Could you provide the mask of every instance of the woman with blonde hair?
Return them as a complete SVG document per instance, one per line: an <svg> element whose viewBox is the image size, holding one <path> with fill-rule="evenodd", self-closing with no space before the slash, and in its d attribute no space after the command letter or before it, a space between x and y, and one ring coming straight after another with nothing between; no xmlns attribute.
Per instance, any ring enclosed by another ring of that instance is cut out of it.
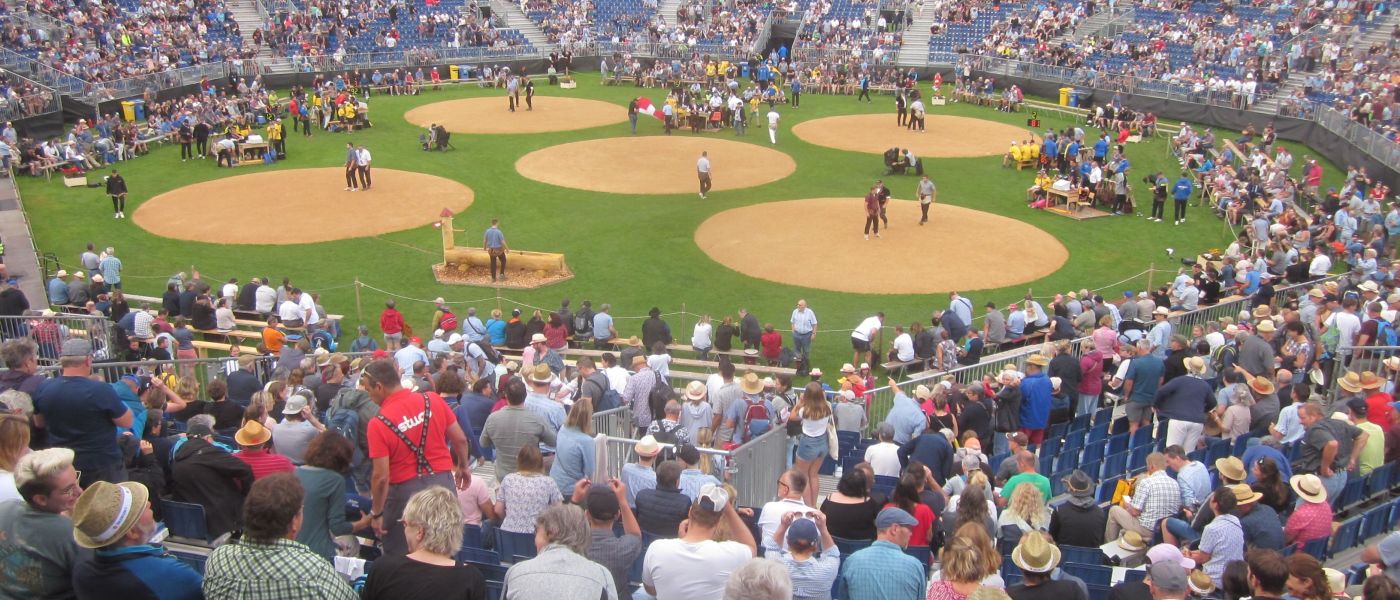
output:
<svg viewBox="0 0 1400 600"><path fill-rule="evenodd" d="M972 523L967 523L958 528L955 535L951 536L939 554L941 569L933 575L933 581L928 590L925 600L964 600L981 585L1003 586L997 574L1001 564L1001 557L984 528Z"/></svg>
<svg viewBox="0 0 1400 600"><path fill-rule="evenodd" d="M561 495L571 495L577 482L592 475L595 469L595 441L593 436L592 421L593 410L591 400L587 397L582 397L574 403L567 416L564 426L558 431L556 445L556 455L550 470L550 476L558 486Z"/></svg>
<svg viewBox="0 0 1400 600"><path fill-rule="evenodd" d="M31 432L28 420L20 414L0 413L0 502L22 499L17 489L14 472L19 461L29 450Z"/></svg>
<svg viewBox="0 0 1400 600"><path fill-rule="evenodd" d="M454 557L460 547L462 538L462 514L455 495L446 488L434 486L414 494L406 504L402 518L409 554L401 556L387 555L375 561L360 596L362 600L417 598L484 600L487 596L485 579L472 565L459 563Z"/></svg>
<svg viewBox="0 0 1400 600"><path fill-rule="evenodd" d="M1247 386L1237 386L1232 393L1232 403L1225 410L1221 418L1222 439L1232 440L1248 432L1251 420L1251 408L1255 403L1254 397Z"/></svg>
<svg viewBox="0 0 1400 600"><path fill-rule="evenodd" d="M697 448L713 448L713 433L710 427L702 427L697 430L696 445ZM714 459L710 453L700 452L700 462L694 467L704 473L714 475Z"/></svg>
<svg viewBox="0 0 1400 600"><path fill-rule="evenodd" d="M248 407L245 412L244 422L248 421L249 415L257 411L260 418L266 427L271 428L275 423L271 416L279 401L278 397L285 389L285 385L278 381L268 383L267 389L276 391L265 391L255 392L252 396Z"/></svg>
<svg viewBox="0 0 1400 600"><path fill-rule="evenodd" d="M712 349L713 345L713 327L711 323L711 318L709 314L704 314L699 319L693 329L692 342L692 346L699 360L709 360L709 353Z"/></svg>
<svg viewBox="0 0 1400 600"><path fill-rule="evenodd" d="M806 475L809 482L819 482L819 469L829 453L830 426L833 416L830 402L826 400L825 393L819 383L809 383L804 390L801 400L791 418L801 420L801 431L796 450L795 468ZM804 491L804 501L809 506L816 506L818 485L808 485Z"/></svg>
<svg viewBox="0 0 1400 600"><path fill-rule="evenodd" d="M1013 525L1019 528L1022 532L1037 531L1048 531L1050 515L1042 494L1036 486L1019 485L1013 491L1009 504L1000 516L997 523L998 527Z"/></svg>

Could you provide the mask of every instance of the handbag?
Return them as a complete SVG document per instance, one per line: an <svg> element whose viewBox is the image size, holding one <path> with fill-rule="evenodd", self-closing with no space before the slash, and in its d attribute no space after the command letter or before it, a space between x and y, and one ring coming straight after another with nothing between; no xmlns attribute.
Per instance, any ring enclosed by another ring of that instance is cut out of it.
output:
<svg viewBox="0 0 1400 600"><path fill-rule="evenodd" d="M828 418L827 431L828 456L835 460L839 455L839 440L835 430L834 419L834 415Z"/></svg>

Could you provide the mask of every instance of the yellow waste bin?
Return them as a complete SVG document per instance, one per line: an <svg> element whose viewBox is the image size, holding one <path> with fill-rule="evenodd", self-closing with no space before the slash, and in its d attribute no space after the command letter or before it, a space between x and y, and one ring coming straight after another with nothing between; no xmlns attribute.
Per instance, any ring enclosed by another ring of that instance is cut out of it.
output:
<svg viewBox="0 0 1400 600"><path fill-rule="evenodd" d="M136 119L135 102L131 101L122 101L121 105L123 117L127 122L134 122Z"/></svg>
<svg viewBox="0 0 1400 600"><path fill-rule="evenodd" d="M455 65L449 65L450 80L455 81L459 80L459 66L454 64Z"/></svg>
<svg viewBox="0 0 1400 600"><path fill-rule="evenodd" d="M1069 99L1072 88L1068 87L1063 87L1059 89L1059 104L1062 106L1069 106Z"/></svg>

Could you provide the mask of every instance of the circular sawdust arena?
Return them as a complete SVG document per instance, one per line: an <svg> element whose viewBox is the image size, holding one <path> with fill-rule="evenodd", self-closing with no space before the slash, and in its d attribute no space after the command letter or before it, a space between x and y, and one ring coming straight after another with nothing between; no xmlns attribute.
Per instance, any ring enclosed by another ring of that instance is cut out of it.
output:
<svg viewBox="0 0 1400 600"><path fill-rule="evenodd" d="M696 163L702 152L708 152L712 170L712 191L734 190L757 186L781 180L795 171L796 163L787 154L759 145L712 138L681 136L646 136L587 140L548 147L525 155L516 162L516 170L525 177L557 186L592 191L635 194L699 193Z"/></svg>
<svg viewBox="0 0 1400 600"><path fill-rule="evenodd" d="M132 215L136 224L150 232L168 238L211 243L289 245L363 237L414 228L436 222L444 208L459 213L471 204L475 195L468 186L437 176L389 169L373 168L370 191L346 192L343 167L326 168L281 170L232 176L185 186L159 195L142 203ZM288 229L279 225L279 216L296 216L291 220L305 226Z"/></svg>
<svg viewBox="0 0 1400 600"><path fill-rule="evenodd" d="M1067 261L1069 252L1055 237L1024 222L977 210L943 204L932 205L928 224L919 226L920 210L917 201L890 200L886 208L892 229L882 229L880 238L863 239L864 207L862 198L818 198L758 204L720 212L703 222L694 234L697 245L714 260L742 274L774 282L840 292L887 294L909 294L997 288L1032 281L1053 273ZM997 232L997 237L1014 243L973 244L969 231Z"/></svg>
<svg viewBox="0 0 1400 600"><path fill-rule="evenodd" d="M918 158L956 158L1004 155L1012 140L1024 141L1031 134L1025 129L1007 124L973 118L925 114L926 132L912 131L896 124L896 114L884 114L856 115L826 117L802 122L792 127L792 133L804 141L817 145L843 150L875 154L881 154L891 147L912 149Z"/></svg>
<svg viewBox="0 0 1400 600"><path fill-rule="evenodd" d="M443 125L449 132L469 134L527 134L578 130L627 122L627 107L602 101L564 97L536 95L533 100L534 108L528 111L522 107L513 112L508 111L508 98L502 93L495 97L474 98L435 102L411 109L403 116L408 122L425 128L434 123Z"/></svg>

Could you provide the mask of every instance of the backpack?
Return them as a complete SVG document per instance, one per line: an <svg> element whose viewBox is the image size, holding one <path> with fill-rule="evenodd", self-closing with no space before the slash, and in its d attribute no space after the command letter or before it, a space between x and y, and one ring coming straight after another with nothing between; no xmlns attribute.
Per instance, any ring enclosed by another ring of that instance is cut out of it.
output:
<svg viewBox="0 0 1400 600"><path fill-rule="evenodd" d="M761 397L752 402L749 397L745 397L746 408L743 417L744 427L740 430L746 434L746 440L751 440L766 433L771 427L771 419L768 408Z"/></svg>
<svg viewBox="0 0 1400 600"><path fill-rule="evenodd" d="M358 466L362 464L365 458L365 453L360 443L360 418L357 410L343 407L333 404L328 410L326 426L328 430L335 431L351 442L353 449L352 466Z"/></svg>
<svg viewBox="0 0 1400 600"><path fill-rule="evenodd" d="M495 349L488 340L484 339L473 343L475 345L481 350L486 360L490 363L494 365L501 363L501 356Z"/></svg>
<svg viewBox="0 0 1400 600"><path fill-rule="evenodd" d="M1393 324L1383 319L1377 319L1377 333L1376 340L1373 341L1372 346L1395 346L1400 345L1400 336L1397 336L1397 332Z"/></svg>
<svg viewBox="0 0 1400 600"><path fill-rule="evenodd" d="M454 313L450 311L444 310L438 327L446 331L455 331L458 327L458 320Z"/></svg>
<svg viewBox="0 0 1400 600"><path fill-rule="evenodd" d="M674 459L676 454L676 446L680 444L676 431L683 429L679 423L669 429L663 420L659 420L657 432L651 434L658 443L671 446L663 449L657 460L662 461Z"/></svg>
<svg viewBox="0 0 1400 600"><path fill-rule="evenodd" d="M653 420L661 420L664 416L664 406L674 397L674 391L666 382L662 377L659 372L653 371L655 382L649 393L647 401L650 412Z"/></svg>
<svg viewBox="0 0 1400 600"><path fill-rule="evenodd" d="M592 320L591 315L586 314L586 311L581 311L580 313L576 313L573 318L574 330L576 334L586 334L590 332L592 328Z"/></svg>
<svg viewBox="0 0 1400 600"><path fill-rule="evenodd" d="M1225 370L1226 364L1225 360L1228 354L1232 354L1236 351L1234 347L1227 343L1217 346L1210 354L1210 365L1212 370L1216 373L1221 373Z"/></svg>

